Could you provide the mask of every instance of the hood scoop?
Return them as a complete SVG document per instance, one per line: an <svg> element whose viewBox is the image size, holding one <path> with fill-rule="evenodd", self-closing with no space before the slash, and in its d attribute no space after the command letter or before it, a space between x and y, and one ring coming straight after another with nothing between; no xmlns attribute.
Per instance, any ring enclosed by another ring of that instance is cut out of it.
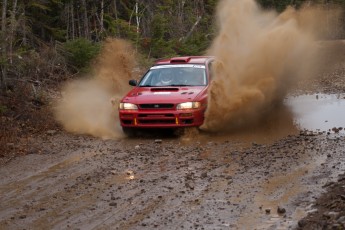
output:
<svg viewBox="0 0 345 230"><path fill-rule="evenodd" d="M169 87L160 87L156 88L151 88L151 91L154 92L176 92L180 89L177 88Z"/></svg>

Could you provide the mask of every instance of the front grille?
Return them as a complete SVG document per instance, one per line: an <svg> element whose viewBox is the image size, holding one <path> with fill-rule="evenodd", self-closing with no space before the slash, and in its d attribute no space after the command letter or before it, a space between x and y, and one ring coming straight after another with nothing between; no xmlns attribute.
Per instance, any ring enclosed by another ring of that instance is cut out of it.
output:
<svg viewBox="0 0 345 230"><path fill-rule="evenodd" d="M173 118L175 117L174 114L138 114L139 119L140 117L143 118L143 117L148 118Z"/></svg>
<svg viewBox="0 0 345 230"><path fill-rule="evenodd" d="M141 124L172 124L176 123L174 114L139 114L138 117L138 123Z"/></svg>
<svg viewBox="0 0 345 230"><path fill-rule="evenodd" d="M174 106L174 104L141 104L138 106L142 109L172 109Z"/></svg>
<svg viewBox="0 0 345 230"><path fill-rule="evenodd" d="M175 120L162 120L156 119L158 120L139 120L139 123L142 124L163 124L161 125L166 124L175 124Z"/></svg>

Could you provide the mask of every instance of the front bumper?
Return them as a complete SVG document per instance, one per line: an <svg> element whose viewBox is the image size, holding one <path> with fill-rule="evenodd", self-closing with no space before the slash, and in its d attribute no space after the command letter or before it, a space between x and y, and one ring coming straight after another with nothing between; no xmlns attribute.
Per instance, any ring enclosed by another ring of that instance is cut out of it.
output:
<svg viewBox="0 0 345 230"><path fill-rule="evenodd" d="M168 128L189 127L202 126L204 119L204 115L205 109L191 109L189 110L166 110L162 111L152 110L144 110L146 111L138 110L119 110L119 116L122 127L143 128Z"/></svg>

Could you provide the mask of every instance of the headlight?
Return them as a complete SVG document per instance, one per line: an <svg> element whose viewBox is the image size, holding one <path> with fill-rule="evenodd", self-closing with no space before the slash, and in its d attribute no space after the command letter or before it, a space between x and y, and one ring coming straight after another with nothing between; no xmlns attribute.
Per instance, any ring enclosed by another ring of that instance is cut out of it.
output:
<svg viewBox="0 0 345 230"><path fill-rule="evenodd" d="M195 109L200 108L201 104L200 102L184 102L186 103L181 103L177 105L177 110L190 109Z"/></svg>
<svg viewBox="0 0 345 230"><path fill-rule="evenodd" d="M138 109L137 105L130 103L120 103L119 105L119 109L122 110L136 110Z"/></svg>

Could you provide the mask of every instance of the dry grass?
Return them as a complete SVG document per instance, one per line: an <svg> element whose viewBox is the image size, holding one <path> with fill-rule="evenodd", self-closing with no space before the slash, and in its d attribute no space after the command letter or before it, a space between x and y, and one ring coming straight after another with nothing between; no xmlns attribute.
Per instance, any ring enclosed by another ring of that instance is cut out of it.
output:
<svg viewBox="0 0 345 230"><path fill-rule="evenodd" d="M49 99L44 96L44 90L40 89L39 91L33 92L32 84L25 83L21 83L14 86L12 90L1 94L0 99L0 155L1 161L6 161L17 155L24 155L30 153L30 140L37 136L42 134L51 129L58 129L58 126L54 120L49 105ZM38 97L38 93L41 95Z"/></svg>

